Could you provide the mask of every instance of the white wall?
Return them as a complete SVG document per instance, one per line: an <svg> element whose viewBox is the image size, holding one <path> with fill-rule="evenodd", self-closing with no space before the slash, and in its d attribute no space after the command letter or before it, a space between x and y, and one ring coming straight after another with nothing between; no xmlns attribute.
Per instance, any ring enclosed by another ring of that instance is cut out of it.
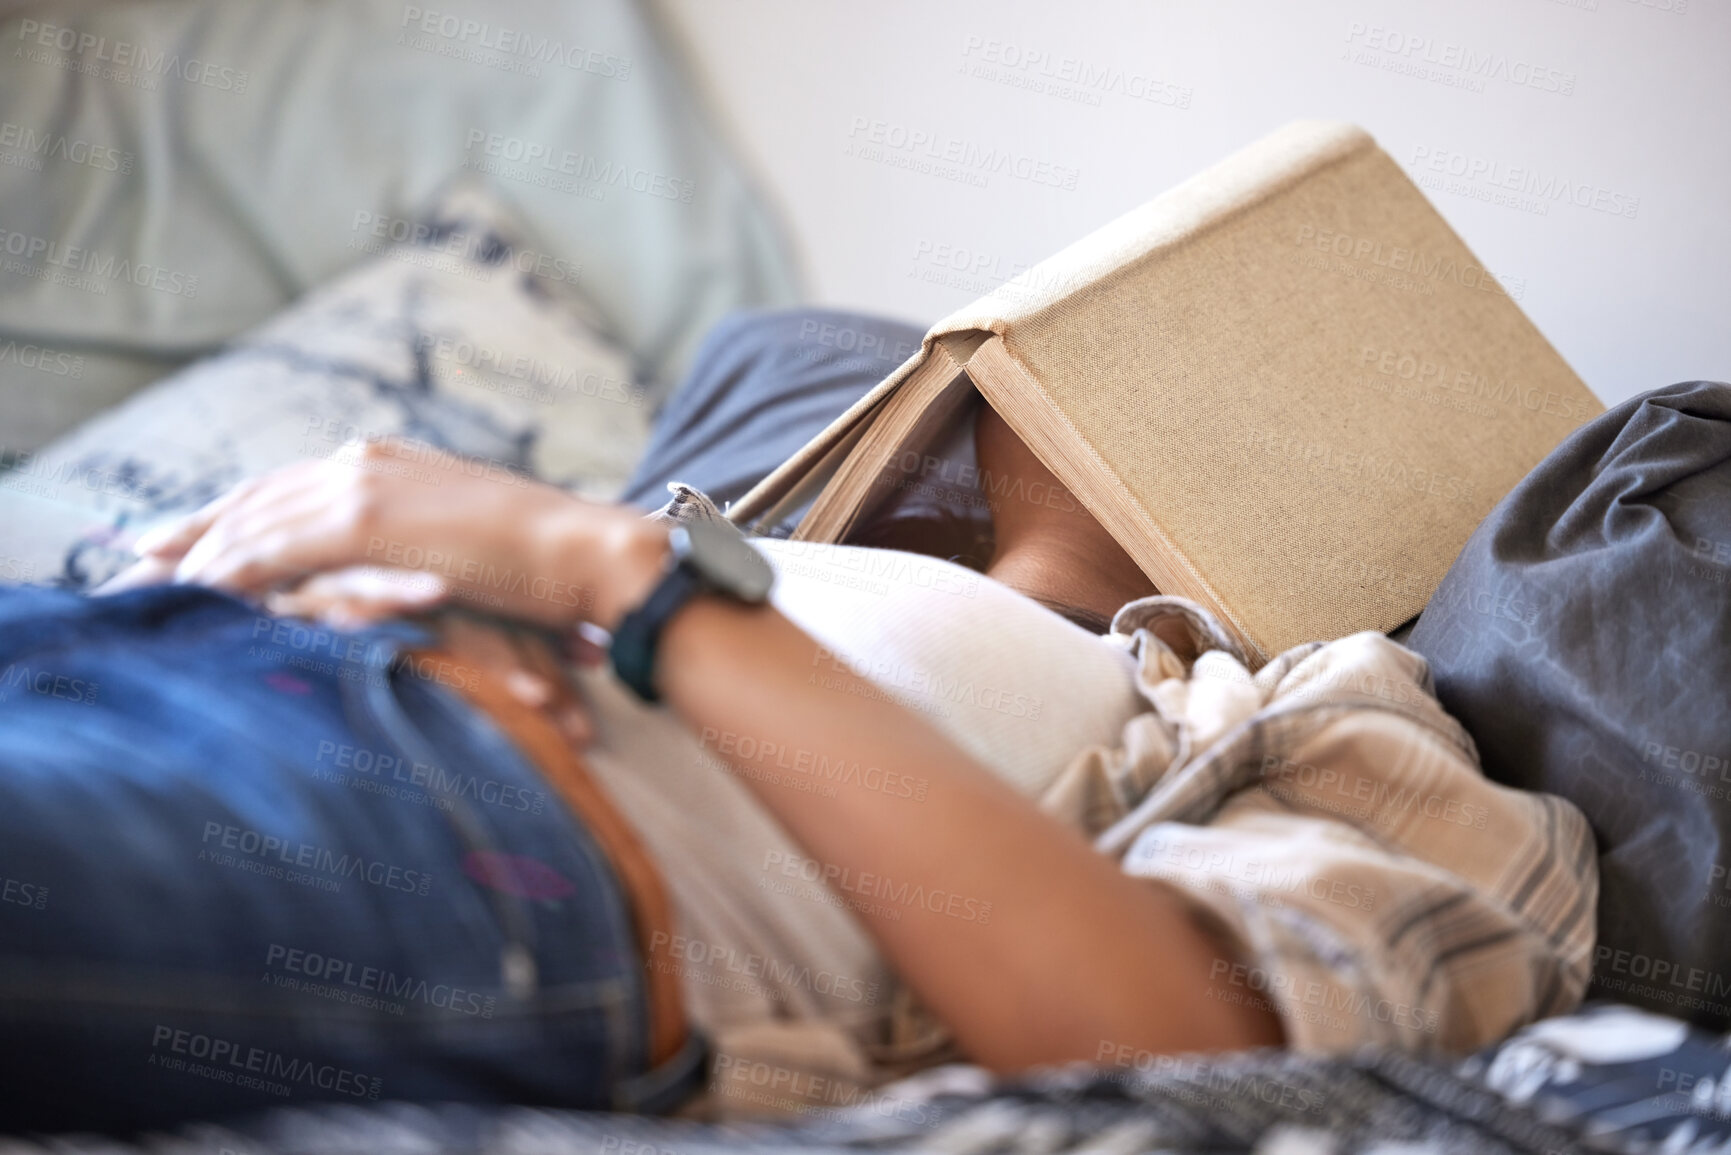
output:
<svg viewBox="0 0 1731 1155"><path fill-rule="evenodd" d="M1565 188L1588 207L1532 195L1509 205L1481 199L1499 192L1487 177L1427 193L1485 264L1518 289L1522 306L1607 404L1672 381L1731 374L1731 0L1044 0L659 0L718 111L790 223L816 301L929 321L1291 118L1330 118L1358 122L1416 176L1430 160L1458 168L1475 163L1515 186ZM995 174L985 188L848 154L875 130L932 143L886 152L927 158L948 148L1009 149L1071 189ZM1028 84L1085 71L1108 80L1066 92L1031 91ZM1500 73L1481 80L1454 62L1469 55Z"/></svg>

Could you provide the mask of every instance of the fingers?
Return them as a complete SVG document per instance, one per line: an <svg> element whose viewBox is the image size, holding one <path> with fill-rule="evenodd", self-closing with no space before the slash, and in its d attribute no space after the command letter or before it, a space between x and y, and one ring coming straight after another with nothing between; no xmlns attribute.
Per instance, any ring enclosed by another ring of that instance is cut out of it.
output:
<svg viewBox="0 0 1731 1155"><path fill-rule="evenodd" d="M315 570L315 566L285 568L291 561L283 552L296 552L324 512L316 500L285 507L278 503L233 507L185 552L175 568L176 581L233 589L260 589ZM266 571L280 576L276 583L263 581Z"/></svg>
<svg viewBox="0 0 1731 1155"><path fill-rule="evenodd" d="M357 566L315 575L290 590L268 594L265 605L274 614L319 619L339 629L354 629L391 617L424 612L444 600L448 592L443 581L432 574L382 567Z"/></svg>
<svg viewBox="0 0 1731 1155"><path fill-rule="evenodd" d="M134 550L142 556L170 557L177 558L185 553L208 529L213 522L225 512L253 494L264 479L255 478L240 483L193 513L159 524L139 536L134 543Z"/></svg>
<svg viewBox="0 0 1731 1155"><path fill-rule="evenodd" d="M555 708L554 717L563 735L571 746L580 750L587 747L594 741L595 733L594 725L587 711L582 704L574 699L572 703L563 705Z"/></svg>
<svg viewBox="0 0 1731 1155"><path fill-rule="evenodd" d="M525 668L539 684L534 691L541 699L538 706L549 713L569 744L578 749L588 746L595 738L594 726L581 696L571 682L552 647L542 639L533 635L517 634L514 644Z"/></svg>
<svg viewBox="0 0 1731 1155"><path fill-rule="evenodd" d="M441 642L451 651L489 671L515 700L550 717L568 743L579 750L592 742L596 732L582 699L570 682L553 648L538 634L513 630L455 615L440 621Z"/></svg>
<svg viewBox="0 0 1731 1155"><path fill-rule="evenodd" d="M333 504L328 496L321 502L307 500L310 495L331 489L331 471L324 461L298 463L241 483L190 515L163 523L138 536L133 547L141 556L179 561L174 580L237 588L262 588L256 583L237 582L229 571L245 561L256 564L264 559L253 557L228 557L224 565L215 564L218 558L235 553L237 542L256 542L263 526L284 524L289 510Z"/></svg>
<svg viewBox="0 0 1731 1155"><path fill-rule="evenodd" d="M91 591L92 596L106 596L148 586L169 583L173 578L176 562L171 558L147 556Z"/></svg>
<svg viewBox="0 0 1731 1155"><path fill-rule="evenodd" d="M338 496L327 486L294 479L294 485L263 487L229 507L183 555L176 569L175 580L243 592L258 592L327 568L342 568L358 560L342 521Z"/></svg>
<svg viewBox="0 0 1731 1155"><path fill-rule="evenodd" d="M522 650L514 641L510 633L498 626L457 615L444 618L439 624L441 642L448 651L486 671L518 702L532 709L541 710L548 708L558 697L558 688L525 662Z"/></svg>

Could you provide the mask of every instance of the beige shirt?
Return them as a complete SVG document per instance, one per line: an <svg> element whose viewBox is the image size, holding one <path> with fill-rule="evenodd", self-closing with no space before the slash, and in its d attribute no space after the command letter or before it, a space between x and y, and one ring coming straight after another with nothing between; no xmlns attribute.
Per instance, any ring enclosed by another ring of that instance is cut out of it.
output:
<svg viewBox="0 0 1731 1155"><path fill-rule="evenodd" d="M743 759L745 774L777 787L825 793L844 783L882 791L916 808L924 796L924 780L860 763L838 750L788 751L749 733L692 733L668 711L643 706L607 672L585 674L585 689L598 731L587 762L642 837L669 883L677 931L653 950L649 964L679 974L693 1021L717 1044L716 1092L746 1108L781 1111L796 1103L843 1106L887 1073L942 1054L943 1036L908 1011L903 993L854 912L865 904L944 903L948 898L864 877L827 878L721 759ZM773 603L825 649L808 676L820 684L851 670L928 720L979 761L1032 798L1047 790L1083 748L1116 741L1124 725L1144 708L1125 641L1097 637L995 581L946 561L893 551L764 540L759 544L779 573ZM991 917L969 898L954 903L959 917Z"/></svg>
<svg viewBox="0 0 1731 1155"><path fill-rule="evenodd" d="M1471 738L1437 703L1424 659L1374 632L1296 646L1251 674L1242 653L1204 609L1180 597L1149 597L1121 609L1109 638L1095 638L1010 590L939 560L848 547L762 542L783 577L776 599L785 613L882 690L929 716L957 742L1061 820L1081 827L1129 873L1171 889L1220 929L1232 950L1216 961L1218 997L1261 1002L1278 1014L1293 1049L1334 1054L1372 1043L1421 1054L1469 1051L1578 1004L1590 975L1598 881L1593 839L1584 817L1563 799L1501 787L1484 779ZM603 736L594 764L667 872L684 939L650 963L680 967L695 1019L718 1041L720 1054L706 1104L722 1112L816 1111L873 1101L868 1089L898 1071L943 1057L943 1032L902 991L847 906L854 896L826 886L717 757L724 735L689 735L666 715L643 710L599 673L590 678ZM822 751L757 756L753 771L820 788ZM663 517L717 516L700 494L680 486ZM1099 1062L1144 1065L1156 1058L1103 1039Z"/></svg>

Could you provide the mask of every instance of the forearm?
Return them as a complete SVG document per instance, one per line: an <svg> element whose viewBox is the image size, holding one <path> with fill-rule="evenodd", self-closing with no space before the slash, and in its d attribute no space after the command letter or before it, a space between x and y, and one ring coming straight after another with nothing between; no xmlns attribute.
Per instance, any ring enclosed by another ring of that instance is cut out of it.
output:
<svg viewBox="0 0 1731 1155"><path fill-rule="evenodd" d="M1280 1041L1278 1025L1269 1014L1205 995L1218 948L1170 893L1127 877L1076 833L1042 813L922 719L847 673L837 673L812 639L774 611L700 598L672 621L662 641L658 680L666 699L696 733L731 734L803 757L830 756L926 783L919 800L867 787L858 777L830 797L766 782L740 761L741 778L831 878L846 876L863 901L852 904L898 972L977 1060L1001 1070L1099 1055L1102 1042L1161 1051L1232 1048Z"/></svg>
<svg viewBox="0 0 1731 1155"><path fill-rule="evenodd" d="M1004 1069L1097 1055L1103 1043L1167 1050L1238 1045L1268 1039L1267 1024L1240 1006L1203 997L1214 952L1170 896L1124 877L1076 835L1045 817L910 712L880 698L809 682L816 645L777 613L699 598L673 617L662 640L659 668L663 694L694 729L730 730L795 750L844 752L853 760L927 780L920 802L851 786L824 798L743 778L795 838L825 867L884 876L892 886L945 894L938 914L923 904L869 904L860 912L892 964L977 1059ZM506 575L501 611L555 629L574 626L582 614L608 630L656 584L667 556L667 530L626 509L580 501L551 487L509 485L468 476L456 461L433 467L440 485L425 485L387 467L401 447L375 443L356 449L352 460L305 463L250 482L140 544L160 564L175 562L177 576L251 594L277 591L375 560L380 546L460 561L448 594L489 592L468 573ZM975 918L955 917L950 894L973 906ZM540 597L543 588L579 596Z"/></svg>

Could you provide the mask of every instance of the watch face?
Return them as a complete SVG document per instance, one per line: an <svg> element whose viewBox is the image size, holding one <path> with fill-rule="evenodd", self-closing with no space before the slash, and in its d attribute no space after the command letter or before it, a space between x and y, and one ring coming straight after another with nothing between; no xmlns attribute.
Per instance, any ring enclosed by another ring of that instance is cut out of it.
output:
<svg viewBox="0 0 1731 1155"><path fill-rule="evenodd" d="M675 553L696 568L715 589L741 601L754 604L763 602L772 588L775 576L773 568L763 556L738 530L729 525L719 525L703 522L692 522L676 528L671 536Z"/></svg>

